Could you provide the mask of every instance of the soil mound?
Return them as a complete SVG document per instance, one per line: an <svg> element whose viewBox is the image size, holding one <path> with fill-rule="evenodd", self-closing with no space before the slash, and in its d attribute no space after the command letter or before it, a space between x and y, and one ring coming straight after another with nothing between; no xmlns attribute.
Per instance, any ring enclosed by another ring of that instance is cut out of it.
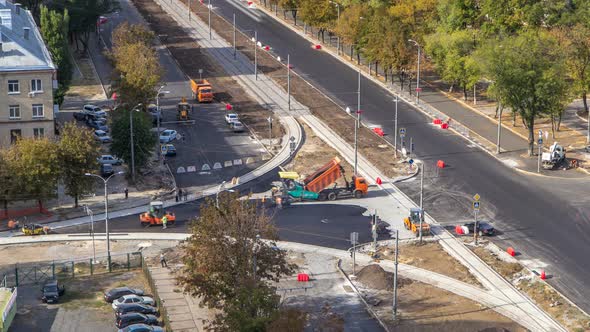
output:
<svg viewBox="0 0 590 332"><path fill-rule="evenodd" d="M357 281L361 283L368 288L371 288L377 290L393 291L394 273L389 272L385 271L382 267L377 264L372 264L362 268L356 275L357 277ZM398 277L398 287L411 284L413 282L411 280Z"/></svg>

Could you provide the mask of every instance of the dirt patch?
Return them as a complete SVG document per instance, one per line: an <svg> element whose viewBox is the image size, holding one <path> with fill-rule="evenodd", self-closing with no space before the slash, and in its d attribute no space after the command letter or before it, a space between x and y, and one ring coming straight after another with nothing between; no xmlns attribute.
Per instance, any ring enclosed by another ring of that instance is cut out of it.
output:
<svg viewBox="0 0 590 332"><path fill-rule="evenodd" d="M357 281L361 283L367 287L372 289L379 290L393 291L394 273L388 272L383 269L380 265L376 264L372 264L362 268L357 274ZM413 281L409 279L402 278L398 278L398 287L403 287L412 283Z"/></svg>
<svg viewBox="0 0 590 332"><path fill-rule="evenodd" d="M508 280L512 280L516 274L522 271L523 267L518 263L507 262L499 258L488 250L482 247L474 247L468 246L472 251L488 265L501 275Z"/></svg>
<svg viewBox="0 0 590 332"><path fill-rule="evenodd" d="M519 289L527 293L542 309L548 313L570 331L590 331L590 317L574 306L567 301L549 285L544 282L528 280L523 280L517 284Z"/></svg>
<svg viewBox="0 0 590 332"><path fill-rule="evenodd" d="M249 96L234 79L225 72L222 67L203 50L188 33L157 4L152 0L132 0L138 10L149 24L151 29L158 35L162 44L167 47L171 54L176 59L184 73L192 78L199 77L198 69L204 69L203 77L209 80L213 86L216 101L233 105L233 111L239 114L242 122L255 133L258 138L267 139L269 135L268 117L273 115L274 123L272 133L273 138L282 137L285 132L279 121L271 110L266 109L253 100ZM273 144L278 144L276 138Z"/></svg>
<svg viewBox="0 0 590 332"><path fill-rule="evenodd" d="M73 52L71 59L76 63L75 72L68 90L65 97L67 101L77 101L100 100L106 98L100 82L94 71L92 61L87 54L83 54L79 52Z"/></svg>
<svg viewBox="0 0 590 332"><path fill-rule="evenodd" d="M399 262L405 264L411 265L448 276L467 283L481 287L482 286L466 267L452 257L442 248L438 242L424 242L422 245L417 242L413 242L399 245ZM383 258L391 260L395 259L395 254L394 247L389 246L380 249L379 253Z"/></svg>
<svg viewBox="0 0 590 332"><path fill-rule="evenodd" d="M468 299L430 285L415 281L401 279L398 289L398 320L394 322L392 318L392 310L391 301L393 293L393 274L385 272L380 266L374 264L366 266L358 272L355 283L362 295L382 321L393 331L477 331L499 329L505 329L509 331L527 331L516 323L486 307Z"/></svg>

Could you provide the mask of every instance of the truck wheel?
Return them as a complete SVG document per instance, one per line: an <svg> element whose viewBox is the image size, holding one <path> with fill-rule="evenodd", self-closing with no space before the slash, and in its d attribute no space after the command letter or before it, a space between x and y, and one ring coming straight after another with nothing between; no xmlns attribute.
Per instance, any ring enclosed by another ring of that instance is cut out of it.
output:
<svg viewBox="0 0 590 332"><path fill-rule="evenodd" d="M292 180L288 180L287 179L286 184L288 190L292 190L295 189L295 185L296 186L294 181Z"/></svg>
<svg viewBox="0 0 590 332"><path fill-rule="evenodd" d="M329 202L330 201L332 201L336 200L337 196L336 193L332 192L330 192L327 197L328 197Z"/></svg>
<svg viewBox="0 0 590 332"><path fill-rule="evenodd" d="M360 199L362 196L362 192L360 190L356 190L354 193L354 197L357 199Z"/></svg>

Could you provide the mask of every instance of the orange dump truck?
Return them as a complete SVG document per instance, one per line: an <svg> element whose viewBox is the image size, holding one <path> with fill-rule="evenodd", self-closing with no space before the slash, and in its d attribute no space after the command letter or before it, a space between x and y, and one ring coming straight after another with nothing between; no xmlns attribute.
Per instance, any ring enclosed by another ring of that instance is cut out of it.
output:
<svg viewBox="0 0 590 332"><path fill-rule="evenodd" d="M279 172L279 175L285 182L289 191L289 195L297 198L317 200L334 200L338 198L342 198L351 197L360 198L368 193L368 185L365 179L354 175L351 182L347 181L339 158L335 157L312 174L305 178L301 184L296 182L297 175L292 172ZM339 187L327 188L336 182L341 176L346 182L346 187Z"/></svg>
<svg viewBox="0 0 590 332"><path fill-rule="evenodd" d="M191 82L191 87L193 98L199 102L213 102L213 96L212 87L210 83L206 79L198 80L192 80L191 78L190 84Z"/></svg>

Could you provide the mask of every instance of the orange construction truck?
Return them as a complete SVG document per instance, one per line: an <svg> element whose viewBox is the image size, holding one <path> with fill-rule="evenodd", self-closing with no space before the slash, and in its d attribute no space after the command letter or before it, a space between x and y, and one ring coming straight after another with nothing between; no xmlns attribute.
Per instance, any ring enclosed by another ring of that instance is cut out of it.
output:
<svg viewBox="0 0 590 332"><path fill-rule="evenodd" d="M289 191L289 195L296 198L319 200L334 200L338 198L353 197L360 198L368 193L368 184L364 178L356 176L352 176L351 182L347 181L339 158L335 156L332 160L304 179L302 183L297 182L298 175L294 172L279 172L279 176L284 182ZM337 187L327 188L331 185L334 184L341 176L346 183L345 187Z"/></svg>
<svg viewBox="0 0 590 332"><path fill-rule="evenodd" d="M213 102L213 96L212 87L210 83L206 79L196 80L190 80L193 98L199 102Z"/></svg>

